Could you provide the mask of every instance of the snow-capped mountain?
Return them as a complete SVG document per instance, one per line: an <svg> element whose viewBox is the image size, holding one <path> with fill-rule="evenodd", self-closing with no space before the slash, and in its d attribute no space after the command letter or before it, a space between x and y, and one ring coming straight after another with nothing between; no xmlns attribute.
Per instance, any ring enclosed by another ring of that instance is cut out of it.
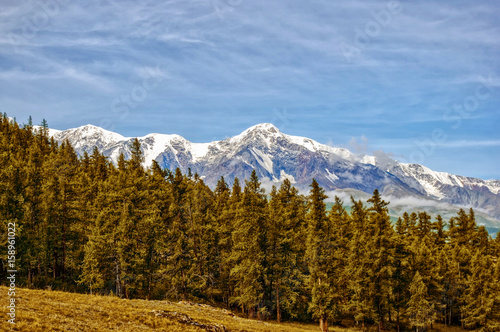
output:
<svg viewBox="0 0 500 332"><path fill-rule="evenodd" d="M189 168L200 175L208 185L213 187L222 175L230 184L237 176L240 180L248 178L254 168L264 184L277 183L287 178L299 188L306 189L314 177L326 191L350 188L369 193L377 188L385 195L396 197L412 196L441 201L457 205L477 208L500 221L500 180L483 180L433 171L423 165L401 163L388 157L360 156L352 153L348 150L321 144L309 138L287 135L279 131L274 125L265 123L251 127L238 135L224 140L207 143L193 143L178 135L151 134L138 138L145 158L145 166L149 166L154 159L164 168L174 169L178 167L185 173ZM50 134L58 141L68 140L80 156L85 150L90 154L95 146L115 163L122 152L126 157L130 157L130 147L134 138L122 136L95 126L88 125L63 131L51 131Z"/></svg>

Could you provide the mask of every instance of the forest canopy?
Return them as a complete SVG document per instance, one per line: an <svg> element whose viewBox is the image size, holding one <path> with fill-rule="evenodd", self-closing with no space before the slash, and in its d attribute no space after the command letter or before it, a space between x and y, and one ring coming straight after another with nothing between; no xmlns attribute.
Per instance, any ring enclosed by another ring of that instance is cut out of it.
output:
<svg viewBox="0 0 500 332"><path fill-rule="evenodd" d="M313 179L308 195L301 195L288 179L266 194L255 172L242 184L237 178L231 186L221 177L214 189L209 188L198 174L160 168L157 162L145 170L139 142L135 140L128 161L122 153L116 166L97 150L79 157L68 142L58 143L49 137L47 123L35 128L30 121L22 127L4 115L0 117L0 231L6 235L9 222L16 225L16 264L20 287L46 288L85 293L113 294L125 298L161 299L188 299L219 304L261 319L319 321L322 329L348 319L358 326L378 325L380 330L406 327L424 329L437 321L485 331L500 331L500 236L493 240L484 227L476 224L473 210L459 210L452 219L433 218L424 211L403 214L392 224L387 204L376 189L367 203L352 198L347 204L335 196L329 209L325 192ZM7 235L0 239L1 284L7 284Z"/></svg>

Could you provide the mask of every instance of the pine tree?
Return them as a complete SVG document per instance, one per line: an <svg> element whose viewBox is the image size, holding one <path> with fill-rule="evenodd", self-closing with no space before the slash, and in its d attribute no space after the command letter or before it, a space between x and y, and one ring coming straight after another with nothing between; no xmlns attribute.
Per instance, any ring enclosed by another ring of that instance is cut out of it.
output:
<svg viewBox="0 0 500 332"><path fill-rule="evenodd" d="M392 279L392 292L393 296L390 303L396 312L396 330L399 332L401 328L401 319L404 315L405 308L409 299L409 285L411 281L411 277L410 256L408 238L408 232L407 225L402 218L398 218L396 225L396 231L393 272Z"/></svg>
<svg viewBox="0 0 500 332"><path fill-rule="evenodd" d="M214 209L214 214L218 243L216 244L217 252L216 270L217 270L216 286L219 290L222 301L229 307L229 298L231 297L232 291L230 276L230 272L232 267L230 263L230 257L233 245L231 236L232 236L233 227L232 222L233 217L231 199L231 191L223 176L218 181L214 192L215 196Z"/></svg>
<svg viewBox="0 0 500 332"><path fill-rule="evenodd" d="M267 314L267 309L264 304L265 299L266 283L265 277L266 273L267 262L265 261L267 252L266 206L267 204L263 189L261 189L255 170L253 170L250 180L246 181L242 199L242 203L237 213L234 230L232 236L233 244L232 260L234 261L234 265L231 271L231 276L236 279L235 288L235 295L232 300L239 304L242 308L246 308L251 316L256 312L260 319L263 314Z"/></svg>
<svg viewBox="0 0 500 332"><path fill-rule="evenodd" d="M368 296L370 289L370 284L373 277L373 271L371 268L371 258L366 246L373 233L373 227L369 221L369 215L367 210L362 201L356 201L351 197L352 208L351 209L351 218L353 225L353 234L349 244L349 263L346 271L349 282L348 284L350 292L350 300L347 306L348 311L353 315L357 325L360 323L364 328L366 323L375 319L372 297Z"/></svg>
<svg viewBox="0 0 500 332"><path fill-rule="evenodd" d="M492 294L491 294L494 301L490 312L486 316L486 321L482 331L487 332L500 331L500 263L497 259L494 269L492 266L493 274L492 279L488 282L491 287Z"/></svg>
<svg viewBox="0 0 500 332"><path fill-rule="evenodd" d="M305 235L305 202L298 192L288 179L285 179L278 192L274 186L273 187L269 204L269 241L270 245L268 258L269 260L269 278L273 289L276 311L277 322L281 322L282 316L282 311L293 317L297 315L294 310L300 297L301 287L300 283L303 278L303 270L301 270L304 247L301 241Z"/></svg>
<svg viewBox="0 0 500 332"><path fill-rule="evenodd" d="M427 293L427 300L435 307L437 306L441 299L443 293L442 282L442 278L439 274L439 256L432 240L431 234L427 233L422 239L415 238L409 247L409 250L411 254L410 261L410 266L414 275L417 271L426 287Z"/></svg>
<svg viewBox="0 0 500 332"><path fill-rule="evenodd" d="M156 286L162 281L162 270L167 263L165 258L168 251L167 247L168 245L168 229L170 225L168 217L171 197L171 192L166 180L167 172L161 169L157 162L153 161L149 174L147 183L148 189L148 208L144 218L145 236L144 240L145 254L143 288L147 299L164 297L164 288Z"/></svg>
<svg viewBox="0 0 500 332"><path fill-rule="evenodd" d="M475 220L475 216L474 212L471 208L468 215L463 209L460 209L457 217L454 217L450 223L449 231L451 242L460 246L471 246L475 240L476 234L476 230L477 226Z"/></svg>
<svg viewBox="0 0 500 332"><path fill-rule="evenodd" d="M164 274L171 287L169 291L170 296L174 296L178 298L186 299L189 293L193 278L195 277L193 271L193 264L194 256L192 239L189 226L189 218L187 208L188 192L189 180L181 172L178 167L175 171L175 175L171 176L172 196L172 203L170 207L169 214L171 225L168 237L169 246L168 261L169 262Z"/></svg>
<svg viewBox="0 0 500 332"><path fill-rule="evenodd" d="M366 247L370 262L369 267L372 277L369 286L370 286L368 296L372 299L374 308L380 331L384 330L384 320L390 309L389 303L391 291L391 278L393 273L394 249L394 230L392 227L387 207L388 203L382 200L378 190L375 189L373 196L367 201L373 205L369 208L370 216L370 222L373 226L373 234L368 240Z"/></svg>
<svg viewBox="0 0 500 332"><path fill-rule="evenodd" d="M84 247L84 257L82 271L78 283L83 284L88 286L90 290L90 294L93 294L95 290L99 290L103 288L107 280L103 272L101 257L103 257L102 250L106 250L105 238L101 235L101 228L99 224L97 224L92 228L92 232L87 242Z"/></svg>
<svg viewBox="0 0 500 332"><path fill-rule="evenodd" d="M432 229L431 216L429 215L425 212L419 212L418 215L418 222L416 226L416 229L418 238L422 239L426 236L430 236Z"/></svg>
<svg viewBox="0 0 500 332"><path fill-rule="evenodd" d="M312 297L309 308L314 318L319 319L320 331L328 331L328 320L330 316L335 315L335 311L333 310L335 294L334 289L331 284L331 277L328 273L328 269L330 262L332 239L330 232L331 231L328 219L326 215L326 206L324 201L327 197L324 192L315 179L313 179L309 196L308 197L308 212L307 217L308 225L307 250L306 255L309 268L309 273L308 284Z"/></svg>
<svg viewBox="0 0 500 332"><path fill-rule="evenodd" d="M447 241L447 234L446 234L444 221L440 215L436 216L436 221L433 225L433 229L435 230L434 239L435 244L437 248L443 248Z"/></svg>
<svg viewBox="0 0 500 332"><path fill-rule="evenodd" d="M473 252L472 254L470 248L464 241L464 245L456 244L452 247L451 252L451 264L454 264L453 269L455 273L454 280L455 284L453 297L455 305L456 313L461 315L458 318L463 328L464 326L463 315L463 307L466 305L465 292L467 285L466 283L468 278L471 274L471 263L473 256Z"/></svg>
<svg viewBox="0 0 500 332"><path fill-rule="evenodd" d="M417 270L410 285L410 294L411 296L408 302L407 313L409 317L411 326L416 328L417 332L425 330L429 326L430 326L435 319L434 308L432 304L427 301L427 289L420 275Z"/></svg>
<svg viewBox="0 0 500 332"><path fill-rule="evenodd" d="M348 289L349 278L348 274L349 256L349 244L354 232L351 221L344 207L344 203L339 197L335 196L333 205L329 214L329 231L331 240L330 244L329 263L327 267L333 293L333 303L332 310L337 318L348 310L348 300L349 296Z"/></svg>
<svg viewBox="0 0 500 332"><path fill-rule="evenodd" d="M220 256L218 249L219 237L218 229L214 213L214 196L212 191L206 185L196 172L192 180L190 182L190 186L188 198L188 216L190 223L190 228L191 242L193 245L193 251L195 259L195 268L194 272L196 277L194 287L196 288L195 295L201 297L207 296L211 299L217 294L217 290L214 286L217 276L219 256Z"/></svg>
<svg viewBox="0 0 500 332"><path fill-rule="evenodd" d="M477 251L472 260L471 273L466 282L467 287L464 294L464 305L462 308L463 324L466 328L475 329L488 330L491 326L487 327L499 313L494 311L499 309L498 296L499 298L498 288L499 278L495 275L494 266L490 258L479 251ZM492 325L497 327L500 325L498 322Z"/></svg>

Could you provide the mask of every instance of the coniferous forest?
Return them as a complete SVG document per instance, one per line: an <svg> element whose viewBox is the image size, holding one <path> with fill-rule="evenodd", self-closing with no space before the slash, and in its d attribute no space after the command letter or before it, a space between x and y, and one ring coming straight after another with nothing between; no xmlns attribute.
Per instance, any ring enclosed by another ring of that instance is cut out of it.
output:
<svg viewBox="0 0 500 332"><path fill-rule="evenodd" d="M424 211L403 214L394 224L389 217L387 204L377 190L367 202L357 201L343 202L336 196L328 206L326 193L314 180L306 197L287 180L267 194L262 188L255 172L243 184L237 180L230 186L221 178L214 190L206 186L199 175L161 168L155 161L149 169L142 168L143 157L137 139L128 160L121 154L116 167L98 151L78 157L69 143L59 144L49 137L47 123L35 128L31 123L21 126L2 115L0 119L0 230L3 235L0 241L1 283L7 284L7 224L16 223L16 264L20 287L47 288L93 294L111 294L125 298L158 299L182 299L219 304L258 319L317 321L324 332L330 325L348 321L359 327L376 327L380 330L424 330L436 322L484 331L500 331L500 236L493 240L484 227L476 224L473 210L461 210L451 219L433 218Z"/></svg>

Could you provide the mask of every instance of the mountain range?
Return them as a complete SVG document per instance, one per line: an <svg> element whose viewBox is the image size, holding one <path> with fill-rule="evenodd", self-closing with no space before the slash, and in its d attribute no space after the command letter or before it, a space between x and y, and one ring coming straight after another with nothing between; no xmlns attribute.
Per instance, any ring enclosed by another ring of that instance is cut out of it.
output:
<svg viewBox="0 0 500 332"><path fill-rule="evenodd" d="M264 123L249 128L236 136L208 143L193 143L179 135L151 134L138 138L145 158L144 166L150 166L153 160L157 161L161 167L173 170L178 167L185 173L190 168L193 173L198 173L210 187L214 187L218 179L222 176L231 184L236 176L241 180L248 178L251 171L255 169L264 186L268 188L273 184L277 184L287 178L297 187L302 190L307 190L313 178L331 195L347 195L362 196L366 193L371 194L375 188L379 190L402 210L410 210L427 206L435 208L436 212L456 210L460 207L473 207L478 213L479 221L493 229L500 229L500 180L485 180L446 173L434 171L420 164L403 163L386 156L372 156L355 154L346 149L322 144L308 138L284 134L272 124ZM85 152L91 153L95 146L115 164L121 152L129 158L131 144L135 138L123 136L92 125L87 125L82 127L60 131L51 129L48 134L60 142L68 140L80 156Z"/></svg>

